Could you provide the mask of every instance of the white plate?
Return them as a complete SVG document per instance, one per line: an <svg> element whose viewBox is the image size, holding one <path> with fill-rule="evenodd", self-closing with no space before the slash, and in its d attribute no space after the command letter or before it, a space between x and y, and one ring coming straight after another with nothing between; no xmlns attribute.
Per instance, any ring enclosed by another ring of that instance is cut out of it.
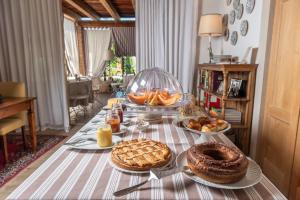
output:
<svg viewBox="0 0 300 200"><path fill-rule="evenodd" d="M186 129L183 124L183 121L186 119L190 119L194 117L186 117L183 119L179 119L177 118L172 121L172 124L177 127L179 128ZM183 127L179 126L178 125L179 122L182 122Z"/></svg>
<svg viewBox="0 0 300 200"><path fill-rule="evenodd" d="M83 135L96 135L98 129L97 127L93 128L89 128L91 127L84 129L82 131L78 131L83 133ZM121 135L127 132L128 130L129 129L125 126L121 124L120 127L120 131L115 133L112 133L112 135ZM94 126L97 124L93 124Z"/></svg>
<svg viewBox="0 0 300 200"><path fill-rule="evenodd" d="M68 145L69 148L83 150L101 150L110 149L112 148L121 141L123 140L120 137L116 136L112 136L113 145L109 147L99 147L96 141L87 141L80 143L76 145L77 144L73 145ZM91 137L94 138L96 139L96 137ZM91 138L90 135L89 138Z"/></svg>
<svg viewBox="0 0 300 200"><path fill-rule="evenodd" d="M227 128L217 132L204 132L192 129L187 126L189 121L189 119L185 119L184 121L183 119L183 124L186 129L194 133L201 134L212 135L221 134L219 133L224 133L231 129L231 124L225 121L223 122L227 123Z"/></svg>
<svg viewBox="0 0 300 200"><path fill-rule="evenodd" d="M114 135L120 135L126 133L128 130L129 129L125 126L121 124L120 127L120 131L119 132L111 133Z"/></svg>
<svg viewBox="0 0 300 200"><path fill-rule="evenodd" d="M256 162L249 158L248 157L249 162L248 169L246 174L244 178L237 182L228 184L223 184L213 183L205 180L195 175L191 175L184 173L183 174L187 177L195 181L204 185L216 188L227 189L241 189L250 187L260 182L262 178L262 172L259 166ZM187 166L186 150L178 155L176 159L176 163L177 167L180 167Z"/></svg>
<svg viewBox="0 0 300 200"><path fill-rule="evenodd" d="M94 119L90 122L95 125L100 124L105 122L105 119L103 118L101 119Z"/></svg>
<svg viewBox="0 0 300 200"><path fill-rule="evenodd" d="M131 122L131 120L127 119L123 119L123 122L120 124L127 126L125 125L129 125Z"/></svg>
<svg viewBox="0 0 300 200"><path fill-rule="evenodd" d="M129 170L125 169L122 168L113 163L112 159L111 158L111 152L109 155L108 161L112 167L118 170L119 171L127 173L136 174L149 174L150 172L150 170L142 171ZM175 157L173 152L172 151L172 156L169 163L168 163L164 166L159 169L164 169L174 161L174 157Z"/></svg>
<svg viewBox="0 0 300 200"><path fill-rule="evenodd" d="M111 108L107 105L102 108L104 110L111 110Z"/></svg>
<svg viewBox="0 0 300 200"><path fill-rule="evenodd" d="M136 129L140 131L144 131L149 128L150 123L146 121L144 121L142 125L136 125Z"/></svg>

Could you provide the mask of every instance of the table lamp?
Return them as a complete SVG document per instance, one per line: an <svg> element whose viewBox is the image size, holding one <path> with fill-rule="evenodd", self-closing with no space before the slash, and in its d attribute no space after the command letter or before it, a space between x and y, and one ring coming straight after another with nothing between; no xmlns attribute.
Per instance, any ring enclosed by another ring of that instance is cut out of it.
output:
<svg viewBox="0 0 300 200"><path fill-rule="evenodd" d="M108 67L110 65L110 61L115 57L114 52L112 50L108 49L105 53L104 58L105 61L108 61ZM106 81L106 70L104 70L104 81Z"/></svg>
<svg viewBox="0 0 300 200"><path fill-rule="evenodd" d="M211 38L214 37L222 36L223 34L222 19L222 15L220 14L207 14L201 16L199 28L198 35L204 37L209 37L209 45L208 49L209 53L210 60L209 58L209 63L212 63L213 59L213 53L211 43Z"/></svg>

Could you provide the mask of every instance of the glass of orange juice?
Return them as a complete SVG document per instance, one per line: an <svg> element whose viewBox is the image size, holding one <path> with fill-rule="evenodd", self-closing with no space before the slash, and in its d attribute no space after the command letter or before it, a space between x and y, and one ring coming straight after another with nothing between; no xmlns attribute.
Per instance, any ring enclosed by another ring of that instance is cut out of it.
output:
<svg viewBox="0 0 300 200"><path fill-rule="evenodd" d="M102 123L98 129L97 134L97 143L99 146L100 147L108 147L112 146L112 130L110 125L106 123L103 124Z"/></svg>
<svg viewBox="0 0 300 200"><path fill-rule="evenodd" d="M106 123L109 124L110 124L111 128L113 133L116 133L120 131L120 119L117 111L115 110L111 110L107 112L106 119Z"/></svg>

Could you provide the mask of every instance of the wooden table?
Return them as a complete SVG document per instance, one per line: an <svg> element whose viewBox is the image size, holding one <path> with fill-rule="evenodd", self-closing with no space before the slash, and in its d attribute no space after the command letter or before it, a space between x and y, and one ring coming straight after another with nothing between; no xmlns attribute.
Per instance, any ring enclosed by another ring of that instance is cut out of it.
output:
<svg viewBox="0 0 300 200"><path fill-rule="evenodd" d="M205 186L190 180L181 173L176 174L157 181L151 181L136 191L120 198L114 198L113 192L120 189L137 184L147 179L147 175L131 174L121 172L111 166L109 160L110 154L110 150L97 151L77 150L72 150L67 146L63 145L37 169L7 197L8 200L27 199L159 199L166 200L203 199L207 200L214 199L219 200L223 199L264 200L278 199L282 200L286 199L270 181L263 175L261 182L254 186L245 189L233 190L218 189ZM162 124L153 124L145 131L141 132L136 130L133 126L129 127L129 131L123 135L122 139L127 140L139 138L148 138L166 143L176 155L186 150L196 142L201 136L175 126L172 123L173 118L164 116ZM96 129L104 118L105 111L101 111L80 130L95 129L88 134L96 134ZM229 145L233 145L225 135L221 134L212 138L212 140L225 143ZM78 131L70 140L82 136L83 132Z"/></svg>
<svg viewBox="0 0 300 200"><path fill-rule="evenodd" d="M27 110L27 114L29 127L31 138L32 148L34 152L36 149L37 144L36 131L35 119L34 104L35 97L8 97L4 99L2 103L0 103L0 120L7 117L12 116L21 112L22 111Z"/></svg>

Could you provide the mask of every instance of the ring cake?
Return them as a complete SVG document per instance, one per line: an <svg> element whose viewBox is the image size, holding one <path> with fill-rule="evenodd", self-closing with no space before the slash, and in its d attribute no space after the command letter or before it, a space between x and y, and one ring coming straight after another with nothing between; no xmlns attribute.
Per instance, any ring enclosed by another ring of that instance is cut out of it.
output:
<svg viewBox="0 0 300 200"><path fill-rule="evenodd" d="M231 183L236 182L243 178L247 171L248 164L248 160L244 154L241 151L234 147L231 147L221 143L212 142L204 143L192 146L187 152L187 159L188 165L192 172L201 178L211 182L218 183Z"/></svg>
<svg viewBox="0 0 300 200"><path fill-rule="evenodd" d="M120 143L114 147L111 153L112 161L115 164L119 167L124 169L138 171L144 171L152 169L150 168L155 168L162 167L169 163L171 159L171 151L168 146L162 143L148 139L135 139L128 141L124 141Z"/></svg>

